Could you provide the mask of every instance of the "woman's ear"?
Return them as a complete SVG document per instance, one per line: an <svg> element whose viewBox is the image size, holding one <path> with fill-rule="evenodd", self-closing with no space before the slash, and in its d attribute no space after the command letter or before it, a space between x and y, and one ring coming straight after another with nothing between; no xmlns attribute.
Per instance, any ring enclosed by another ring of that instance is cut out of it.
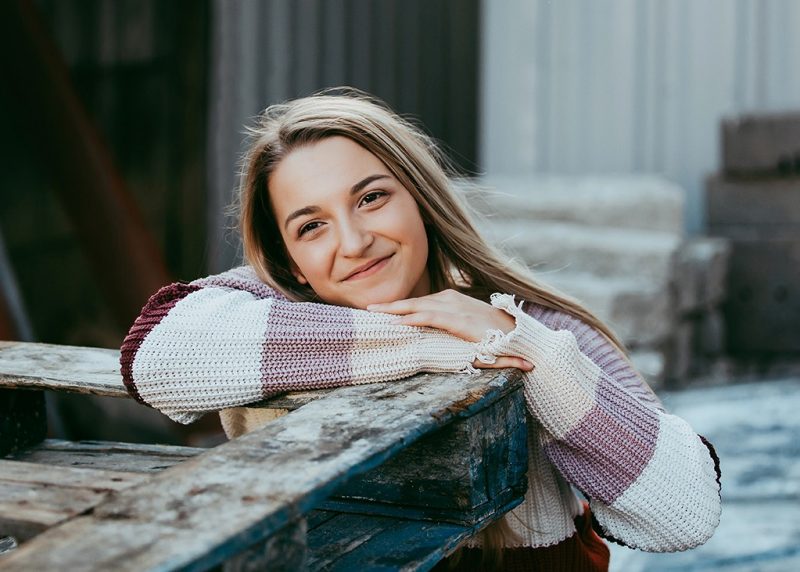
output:
<svg viewBox="0 0 800 572"><path fill-rule="evenodd" d="M291 258L289 260L290 271L295 278L300 284L307 285L308 283L307 279L302 274L297 266Z"/></svg>

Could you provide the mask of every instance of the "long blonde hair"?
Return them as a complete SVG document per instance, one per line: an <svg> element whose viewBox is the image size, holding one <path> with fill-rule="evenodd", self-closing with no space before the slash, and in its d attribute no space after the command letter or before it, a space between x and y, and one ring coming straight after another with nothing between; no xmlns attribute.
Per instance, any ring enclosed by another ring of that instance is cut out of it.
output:
<svg viewBox="0 0 800 572"><path fill-rule="evenodd" d="M263 281L294 301L319 301L311 287L298 283L290 271L288 256L270 205L268 187L270 175L281 160L295 149L331 136L345 136L377 156L416 200L425 224L429 245L428 269L433 293L450 287L487 302L492 292L513 293L520 299L571 315L599 331L624 353L624 347L611 330L576 300L537 281L529 270L487 242L478 231L473 221L474 214L453 189L458 172L433 139L409 121L391 111L382 101L354 88L334 88L310 96L270 106L260 116L256 124L249 128L249 145L243 157L238 207L239 224L245 259ZM500 548L515 535L504 518L482 531L484 547L491 557L500 556Z"/></svg>

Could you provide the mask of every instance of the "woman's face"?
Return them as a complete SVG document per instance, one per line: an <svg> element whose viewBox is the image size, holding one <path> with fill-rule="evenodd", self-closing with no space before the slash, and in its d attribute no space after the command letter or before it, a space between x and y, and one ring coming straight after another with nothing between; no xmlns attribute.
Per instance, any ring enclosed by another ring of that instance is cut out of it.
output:
<svg viewBox="0 0 800 572"><path fill-rule="evenodd" d="M363 309L371 303L386 302L429 294L430 285L427 269L428 241L418 206L409 192L376 156L348 138L336 135L296 149L281 160L269 178L269 195L277 223L291 261L291 270L299 282L309 285L323 301L333 304Z"/></svg>

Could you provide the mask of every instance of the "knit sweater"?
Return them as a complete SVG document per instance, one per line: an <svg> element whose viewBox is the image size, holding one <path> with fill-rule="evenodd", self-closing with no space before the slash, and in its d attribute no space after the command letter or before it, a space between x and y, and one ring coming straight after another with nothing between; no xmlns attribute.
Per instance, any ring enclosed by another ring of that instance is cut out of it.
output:
<svg viewBox="0 0 800 572"><path fill-rule="evenodd" d="M679 551L698 546L710 538L718 524L721 510L718 460L711 445L680 418L667 412L630 362L597 330L568 314L527 302L515 303L513 295L494 293L490 303L515 317L516 327L507 334L493 330L480 343L470 343L440 330L393 324L391 315L325 304L292 302L259 280L252 268L244 266L214 276L166 286L153 295L129 331L121 350L121 372L130 395L181 423L190 423L209 411L221 411L231 437L275 415L239 407L284 392L396 380L420 372L469 372L476 355L491 362L492 356L511 355L525 358L536 367L523 375L529 447L528 488L523 501L505 517L526 547L554 546L576 534L575 517L583 513L576 489L589 499L595 527L602 536L633 548L651 551ZM467 546L480 546L477 536Z"/></svg>

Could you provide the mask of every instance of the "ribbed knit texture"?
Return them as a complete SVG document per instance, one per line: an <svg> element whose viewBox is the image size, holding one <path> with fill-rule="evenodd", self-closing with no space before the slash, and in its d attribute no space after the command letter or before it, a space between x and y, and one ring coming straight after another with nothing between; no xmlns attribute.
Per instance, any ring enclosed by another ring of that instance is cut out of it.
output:
<svg viewBox="0 0 800 572"><path fill-rule="evenodd" d="M250 267L241 267L219 275L163 288L150 299L123 344L121 368L126 387L133 395L181 423L189 423L209 411L220 411L227 435L234 438L281 414L241 406L282 392L397 380L422 371L467 372L476 356L487 362L500 355L522 356L536 366L525 374L524 390L529 434L528 489L524 502L504 517L526 547L551 547L576 536L575 519L583 512L572 486L590 499L592 516L600 534L632 547L652 551L681 551L704 543L714 532L720 517L718 464L711 445L695 434L686 422L668 412L624 356L596 330L572 316L534 304L515 304L512 294L494 293L491 303L515 317L517 327L507 335L495 330L475 345L436 329L390 324L393 316L324 304L291 302L261 282ZM481 546L478 537L469 540L467 546Z"/></svg>

